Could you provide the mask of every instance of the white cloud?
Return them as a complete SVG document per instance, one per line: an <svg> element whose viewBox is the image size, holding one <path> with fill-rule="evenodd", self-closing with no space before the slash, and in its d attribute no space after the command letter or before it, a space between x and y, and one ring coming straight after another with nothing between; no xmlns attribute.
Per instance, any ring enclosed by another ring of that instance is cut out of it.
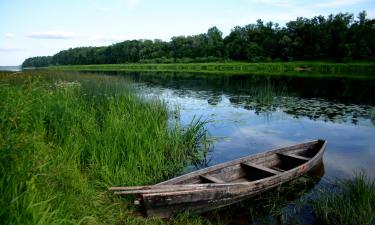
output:
<svg viewBox="0 0 375 225"><path fill-rule="evenodd" d="M7 38L12 38L16 35L12 34L14 33L9 32L5 33L4 37L5 36Z"/></svg>
<svg viewBox="0 0 375 225"><path fill-rule="evenodd" d="M72 32L60 31L42 31L40 32L31 32L26 35L27 37L35 39L57 39L68 40L66 39L73 40L71 39L82 41L89 41L103 43L112 43L122 41L128 38L125 38L127 37L112 35L103 35L97 34L91 35L77 34Z"/></svg>
<svg viewBox="0 0 375 225"><path fill-rule="evenodd" d="M27 34L27 37L31 38L40 39L73 39L78 37L72 32L60 31L39 31L37 32L31 32Z"/></svg>
<svg viewBox="0 0 375 225"><path fill-rule="evenodd" d="M287 146L292 145L297 143L297 142L290 140L285 139L284 137L280 137L280 135L276 133L267 132L268 130L266 126L264 125L258 125L256 126L239 128L234 134L234 136L239 137L243 137L247 139L253 139L260 143L267 143L273 146L273 147L282 146Z"/></svg>
<svg viewBox="0 0 375 225"><path fill-rule="evenodd" d="M13 52L22 51L22 49L14 47L1 47L0 45L0 52Z"/></svg>

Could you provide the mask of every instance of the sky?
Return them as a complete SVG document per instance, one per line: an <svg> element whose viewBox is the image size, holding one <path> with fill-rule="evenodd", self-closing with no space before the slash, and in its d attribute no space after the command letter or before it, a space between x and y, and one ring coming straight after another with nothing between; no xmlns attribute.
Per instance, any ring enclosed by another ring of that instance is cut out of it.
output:
<svg viewBox="0 0 375 225"><path fill-rule="evenodd" d="M191 35L203 33L213 26L217 26L226 36L234 26L240 26L255 23L257 19L276 22L283 26L287 22L298 17L305 17L309 18L319 15L327 16L332 13L349 12L356 15L365 9L370 18L375 18L375 0L369 0L234 0L160 0L156 1L146 0L0 0L0 66L19 65L28 57L46 55L52 55L64 49L83 46L103 46L126 40L139 39L161 39L169 42L171 37L181 35Z"/></svg>

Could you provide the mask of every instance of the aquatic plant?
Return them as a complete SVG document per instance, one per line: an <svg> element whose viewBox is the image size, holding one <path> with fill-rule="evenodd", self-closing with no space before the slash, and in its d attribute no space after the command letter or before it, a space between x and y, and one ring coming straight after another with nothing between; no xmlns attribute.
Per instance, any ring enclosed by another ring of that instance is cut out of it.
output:
<svg viewBox="0 0 375 225"><path fill-rule="evenodd" d="M351 179L347 179L337 180L320 190L315 197L311 199L309 203L311 206L318 220L322 224L338 224L342 225L357 224L364 225L373 223L375 219L375 180L362 173L358 173Z"/></svg>

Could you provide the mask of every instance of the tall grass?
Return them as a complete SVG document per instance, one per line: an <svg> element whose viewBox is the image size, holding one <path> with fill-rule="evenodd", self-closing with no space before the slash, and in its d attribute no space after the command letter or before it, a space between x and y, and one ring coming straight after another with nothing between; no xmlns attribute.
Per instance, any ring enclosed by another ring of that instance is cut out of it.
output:
<svg viewBox="0 0 375 225"><path fill-rule="evenodd" d="M353 179L345 179L336 181L329 186L321 190L314 199L311 200L310 204L317 218L320 223L329 225L331 224L348 225L352 224L365 225L373 224L375 221L375 181L362 173L358 173Z"/></svg>
<svg viewBox="0 0 375 225"><path fill-rule="evenodd" d="M172 128L168 122L169 113L164 102L142 99L133 94L130 88L120 88L119 82L108 77L92 80L85 76L79 81L51 78L54 74L49 75L49 81L32 73L12 75L2 73L0 79L0 197L0 220L2 224L119 224L160 223L159 221L141 219L130 215L128 200L115 197L107 192L108 187L114 185L132 185L151 184L172 176L179 172L188 164L198 159L205 147L205 134L202 121L194 121L190 127L182 127L176 122Z"/></svg>

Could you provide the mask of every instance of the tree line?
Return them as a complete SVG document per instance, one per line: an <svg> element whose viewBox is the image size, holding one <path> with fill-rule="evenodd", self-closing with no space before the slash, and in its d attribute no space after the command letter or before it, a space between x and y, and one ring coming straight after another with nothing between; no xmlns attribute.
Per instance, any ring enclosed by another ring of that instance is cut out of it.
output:
<svg viewBox="0 0 375 225"><path fill-rule="evenodd" d="M180 36L172 37L170 41L154 40L129 40L103 47L81 47L64 50L52 56L39 56L26 59L23 63L22 67L39 67L51 65L77 65L100 64L135 63L182 63L195 62L238 61L255 62L276 61L311 60L349 61L354 60L375 60L375 19L368 18L364 10L356 17L350 13L342 13L326 16L317 16L310 19L301 17L287 23L285 27L281 27L276 23L271 22L265 23L260 19L254 24L234 27L228 36L224 37L222 32L216 27L209 28L207 33L189 36Z"/></svg>

